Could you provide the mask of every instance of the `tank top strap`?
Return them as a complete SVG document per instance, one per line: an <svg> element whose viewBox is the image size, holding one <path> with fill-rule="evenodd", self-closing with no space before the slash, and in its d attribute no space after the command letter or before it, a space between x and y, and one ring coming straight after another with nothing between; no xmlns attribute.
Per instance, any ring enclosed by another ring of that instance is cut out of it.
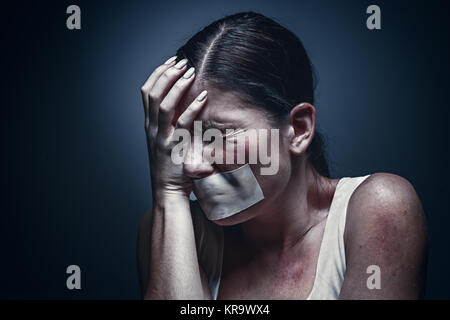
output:
<svg viewBox="0 0 450 320"><path fill-rule="evenodd" d="M346 267L344 236L348 202L355 189L366 179L371 175L356 177L343 177L338 182L329 211L321 244L318 259L315 278L313 287L307 299L322 300L329 300L338 299L340 291L344 278Z"/></svg>

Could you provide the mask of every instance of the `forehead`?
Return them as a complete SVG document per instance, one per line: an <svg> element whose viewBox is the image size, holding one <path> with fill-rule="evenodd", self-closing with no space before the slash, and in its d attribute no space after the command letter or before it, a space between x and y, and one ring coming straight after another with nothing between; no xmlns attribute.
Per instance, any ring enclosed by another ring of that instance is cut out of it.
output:
<svg viewBox="0 0 450 320"><path fill-rule="evenodd" d="M207 102L200 113L197 117L197 120L201 120L206 123L217 124L251 125L256 120L265 120L265 116L263 112L259 112L256 107L253 107L243 101L235 92L217 89L212 87L206 87L195 81L194 82L183 97L181 103L184 111L203 90L208 90L208 95Z"/></svg>

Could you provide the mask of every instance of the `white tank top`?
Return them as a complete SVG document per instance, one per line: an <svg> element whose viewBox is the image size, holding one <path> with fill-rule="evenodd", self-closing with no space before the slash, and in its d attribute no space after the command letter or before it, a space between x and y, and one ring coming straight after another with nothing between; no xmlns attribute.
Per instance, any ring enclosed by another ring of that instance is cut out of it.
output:
<svg viewBox="0 0 450 320"><path fill-rule="evenodd" d="M370 175L356 177L344 177L339 180L331 203L320 248L313 288L307 298L307 300L334 300L338 299L343 281L346 268L346 264L344 240L344 234L348 202L355 189ZM192 213L197 250L199 262L206 274L213 299L217 299L222 268L223 256L223 245L224 241L222 228L207 219L197 204L193 204Z"/></svg>

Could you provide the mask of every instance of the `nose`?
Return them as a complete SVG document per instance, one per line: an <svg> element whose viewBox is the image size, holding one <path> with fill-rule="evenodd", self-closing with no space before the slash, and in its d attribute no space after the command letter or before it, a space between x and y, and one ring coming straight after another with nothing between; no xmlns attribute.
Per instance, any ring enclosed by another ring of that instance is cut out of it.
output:
<svg viewBox="0 0 450 320"><path fill-rule="evenodd" d="M203 150L204 150L203 146L196 148L192 146L188 150L186 157L190 160L184 162L183 170L185 174L189 177L194 179L198 179L206 177L218 171L214 167L212 163L203 158Z"/></svg>

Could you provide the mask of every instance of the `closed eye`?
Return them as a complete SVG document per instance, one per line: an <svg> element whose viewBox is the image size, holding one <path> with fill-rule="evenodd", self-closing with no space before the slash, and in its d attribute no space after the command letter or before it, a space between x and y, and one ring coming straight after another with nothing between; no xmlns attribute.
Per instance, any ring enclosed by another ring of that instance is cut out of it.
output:
<svg viewBox="0 0 450 320"><path fill-rule="evenodd" d="M241 129L231 132L227 133L224 135L223 136L224 138L231 137L235 136L246 131L246 129Z"/></svg>

